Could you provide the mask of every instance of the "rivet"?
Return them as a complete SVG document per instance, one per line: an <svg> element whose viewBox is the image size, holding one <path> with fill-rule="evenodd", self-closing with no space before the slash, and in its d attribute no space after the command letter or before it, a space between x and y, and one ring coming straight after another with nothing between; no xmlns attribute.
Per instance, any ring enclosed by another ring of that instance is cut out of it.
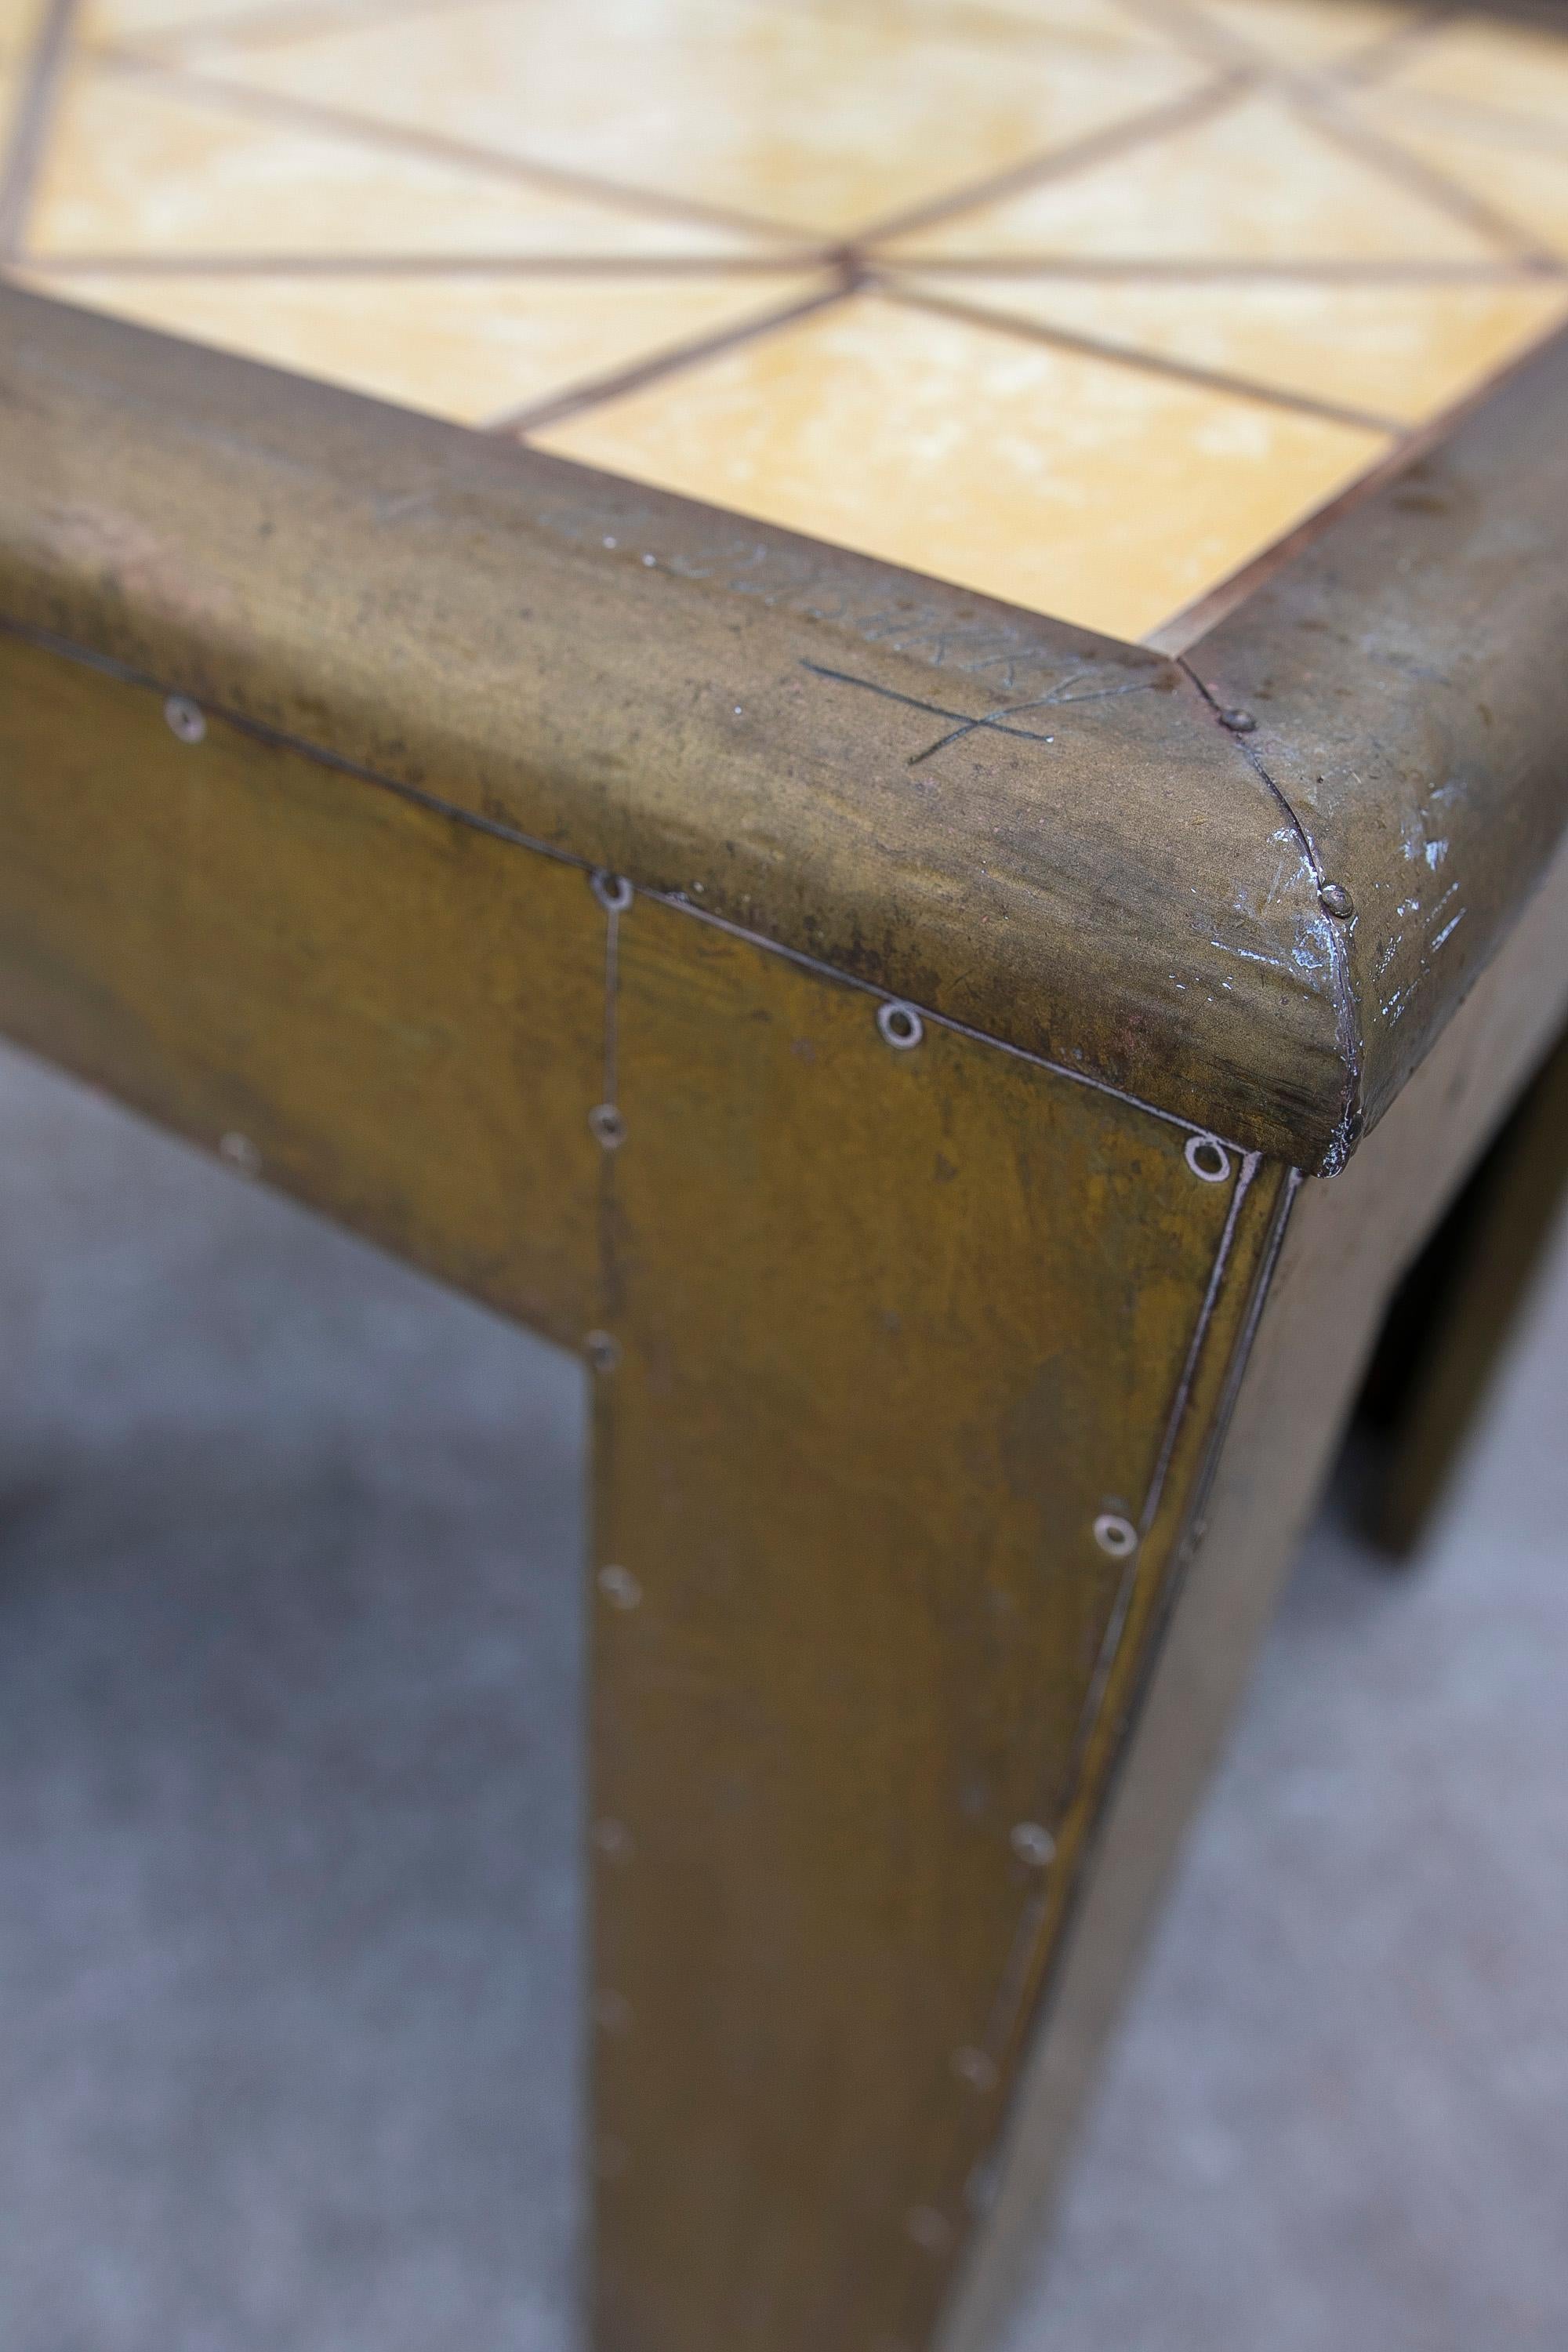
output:
<svg viewBox="0 0 1568 2352"><path fill-rule="evenodd" d="M632 2014L630 2005L625 1996L616 1991L601 1990L595 1997L593 2005L595 2021L603 2031L615 2035L625 2034L630 2028Z"/></svg>
<svg viewBox="0 0 1568 2352"><path fill-rule="evenodd" d="M908 2212L905 2223L906 2232L914 2243L931 2253L946 2252L952 2242L953 2231L946 2217L933 2208L918 2205Z"/></svg>
<svg viewBox="0 0 1568 2352"><path fill-rule="evenodd" d="M597 1582L601 1592L616 1608L631 1612L640 1605L643 1591L639 1580L624 1566L610 1564L598 1570Z"/></svg>
<svg viewBox="0 0 1568 2352"><path fill-rule="evenodd" d="M584 1351L590 1364L595 1370L606 1373L615 1370L620 1361L621 1351L618 1342L609 1334L595 1330L587 1335L584 1344Z"/></svg>
<svg viewBox="0 0 1568 2352"><path fill-rule="evenodd" d="M1336 919L1348 922L1354 915L1355 908L1352 894L1345 886L1337 882L1328 881L1321 886L1319 894L1319 901L1324 911Z"/></svg>
<svg viewBox="0 0 1568 2352"><path fill-rule="evenodd" d="M644 567L652 568L657 564L657 558L652 552L645 552L640 560Z"/></svg>
<svg viewBox="0 0 1568 2352"><path fill-rule="evenodd" d="M952 2058L953 2072L963 2081L978 2091L990 2091L997 2082L997 2068L990 2055L979 2048L966 2047L957 2050Z"/></svg>
<svg viewBox="0 0 1568 2352"><path fill-rule="evenodd" d="M1053 1860L1056 1851L1056 1840L1042 1824L1027 1821L1016 1824L1010 1833L1009 1842L1015 1853L1031 1866L1044 1869Z"/></svg>
<svg viewBox="0 0 1568 2352"><path fill-rule="evenodd" d="M1231 1172L1230 1153L1216 1138L1206 1135L1194 1135L1188 1139L1184 1150L1185 1161L1193 1173L1205 1182L1219 1183L1227 1180Z"/></svg>
<svg viewBox="0 0 1568 2352"><path fill-rule="evenodd" d="M631 906L635 890L629 879L605 869L595 869L590 876L590 886L597 901L609 912L624 912Z"/></svg>
<svg viewBox="0 0 1568 2352"><path fill-rule="evenodd" d="M1231 731L1239 734L1247 734L1255 730L1258 721L1251 712L1240 708L1231 708L1220 711L1219 715L1222 724Z"/></svg>
<svg viewBox="0 0 1568 2352"><path fill-rule="evenodd" d="M878 1025L884 1041L898 1050L910 1050L921 1045L924 1034L923 1022L918 1011L905 1003L891 1002L879 1005L877 1015Z"/></svg>
<svg viewBox="0 0 1568 2352"><path fill-rule="evenodd" d="M172 695L164 702L164 717L168 727L182 742L194 745L202 741L206 734L206 722L204 713L195 702L182 696Z"/></svg>
<svg viewBox="0 0 1568 2352"><path fill-rule="evenodd" d="M626 1130L625 1119L616 1107L610 1104L600 1104L588 1113L588 1123L591 1130L602 1147L607 1150L616 1150L626 1141Z"/></svg>
<svg viewBox="0 0 1568 2352"><path fill-rule="evenodd" d="M628 1859L633 1850L634 1843L631 1833L625 1824L606 1818L595 1823L591 1833L592 1842L595 1849L608 1859L618 1862Z"/></svg>
<svg viewBox="0 0 1568 2352"><path fill-rule="evenodd" d="M1101 1549L1114 1559L1125 1559L1136 1549L1138 1539L1137 1531L1130 1520L1121 1514L1107 1511L1099 1516L1093 1523L1094 1538Z"/></svg>
<svg viewBox="0 0 1568 2352"><path fill-rule="evenodd" d="M261 1153L250 1139L238 1131L230 1131L222 1136L218 1148L220 1156L231 1165L245 1173L254 1175L260 1171Z"/></svg>

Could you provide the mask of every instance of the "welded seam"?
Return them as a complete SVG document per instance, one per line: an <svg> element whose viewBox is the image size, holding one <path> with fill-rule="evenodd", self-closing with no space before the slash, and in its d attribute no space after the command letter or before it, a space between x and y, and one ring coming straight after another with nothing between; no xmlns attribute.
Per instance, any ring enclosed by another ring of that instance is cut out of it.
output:
<svg viewBox="0 0 1568 2352"><path fill-rule="evenodd" d="M1184 1422L1200 1359L1227 1269L1239 1218L1247 1194L1256 1177L1261 1155L1254 1152L1244 1154L1202 1307L1184 1361L1139 1521L1139 1536L1147 1536L1157 1516L1174 1451Z"/></svg>
<svg viewBox="0 0 1568 2352"><path fill-rule="evenodd" d="M1252 1293L1215 1412L1214 1425L1162 1586L1140 1667L1139 1685L1128 1701L1127 1715L1131 1722L1157 1663L1159 1648L1202 1532L1202 1517L1251 1356L1303 1176L1294 1167L1287 1171L1281 1197L1274 1209L1269 1234L1253 1282ZM1131 1743L1123 1738L1105 1775L1065 1901L1057 1920L1050 1952L1039 1968L1038 1937L1053 1900L1049 1887L1040 1889L1026 1907L1003 1984L1016 1983L1007 2036L984 2045L996 2063L1002 2062L1026 2000L1032 2009L1026 2031L1031 2039L1045 2029L1058 1969L1089 1879L1089 1844L1110 1801ZM1005 2145L1014 2100L1006 2101L991 2144L993 2152ZM1032 1939L1020 1965L1019 1948L1026 1928ZM1080 1781L1075 1782L1066 1811L1082 1792ZM1012 2088L1016 2098L1023 2075L1015 2073ZM1038 1981L1031 1997L1030 1986L1038 1968ZM992 2027L1001 2011L1000 1994Z"/></svg>
<svg viewBox="0 0 1568 2352"><path fill-rule="evenodd" d="M1083 1792L1093 1738L1120 1654L1143 1564L1142 1546L1157 1514L1181 1430L1184 1425L1197 1369L1214 1318L1230 1262L1241 1213L1261 1162L1261 1154L1244 1154L1190 1341L1179 1376L1138 1524L1140 1541L1127 1559L1098 1649L1095 1663L1079 1710L1065 1775L1067 1792L1057 1817L1068 1819ZM994 2064L1000 2065L1013 2039L1035 1975L1041 1931L1056 1897L1048 1878L1030 1897L1021 1912L992 2007L983 2047ZM1259 1289L1243 1329L1243 1342L1249 1346L1262 1298ZM1222 1408L1227 1406L1235 1390L1229 1380L1222 1395Z"/></svg>
<svg viewBox="0 0 1568 2352"><path fill-rule="evenodd" d="M1323 1163L1323 1174L1336 1174L1346 1163L1361 1129L1361 1098L1364 1053L1360 1009L1350 965L1347 929L1325 911L1337 1045L1344 1074L1341 1110ZM1227 726L1219 703L1185 656L1177 656L1175 664L1190 679L1223 731L1243 754L1288 821L1299 843L1321 899L1329 879L1309 828L1247 737Z"/></svg>

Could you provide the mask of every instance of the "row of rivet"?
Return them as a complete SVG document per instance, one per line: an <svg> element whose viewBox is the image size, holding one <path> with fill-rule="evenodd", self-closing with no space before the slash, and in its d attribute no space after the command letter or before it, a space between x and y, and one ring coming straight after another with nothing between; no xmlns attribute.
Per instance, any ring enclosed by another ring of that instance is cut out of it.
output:
<svg viewBox="0 0 1568 2352"><path fill-rule="evenodd" d="M876 1015L878 1029L887 1044L897 1051L910 1051L922 1044L926 1029L921 1012L904 1002L890 999L879 1004ZM1184 1150L1188 1166L1203 1181L1225 1182L1231 1173L1230 1151L1215 1137L1199 1134L1190 1137ZM199 706L186 697L173 695L164 701L164 719L178 740L190 746L201 743L206 735L206 720ZM589 876L592 891L607 914L615 919L630 908L636 892L628 878L596 868ZM618 1150L627 1137L625 1119L615 1102L597 1103L588 1113L589 1128L604 1150ZM1324 886L1323 899L1331 913L1352 913L1347 893L1332 884ZM242 1136L225 1137L222 1150L238 1164L246 1166L252 1149ZM1334 897L1346 900L1343 908L1328 903Z"/></svg>
<svg viewBox="0 0 1568 2352"><path fill-rule="evenodd" d="M881 1037L895 1050L910 1051L923 1042L924 1022L915 1007L890 1000L879 1004L876 1019ZM1219 1182L1230 1174L1230 1155L1217 1139L1198 1135L1188 1139L1186 1163L1204 1181ZM953 2240L951 2223L934 2209L916 2206L906 2218L910 2240L932 2252L945 2251ZM1009 1841L1020 1860L1044 1870L1055 1853L1055 1841L1042 1825L1028 1821L1016 1825ZM206 721L199 707L184 697L170 696L164 706L165 721L180 741L193 746L205 740ZM599 1570L598 1585L608 1603L628 1612L639 1607L643 1593L638 1580L626 1568L612 1563ZM978 2047L967 2046L953 2053L953 2072L974 2090L984 2093L994 2089L998 2074L994 2061ZM1126 1558L1137 1545L1137 1532L1124 1516L1105 1512L1093 1522L1096 1543L1112 1557ZM610 916L617 916L632 905L634 887L625 877L596 870L589 877L595 897ZM605 1989L595 1997L595 2017L603 2031L619 2034L628 2031L632 2013L624 1996ZM624 1824L605 1819L595 1825L592 1842L609 1861L627 1860L634 1842ZM605 1102L589 1113L590 1128L605 1149L616 1149L625 1139L625 1124L617 1107ZM247 1174L258 1173L261 1156L247 1137L231 1130L220 1139L221 1156ZM621 1358L618 1343L606 1332L589 1333L584 1350L595 1370L613 1371ZM624 2169L625 2151L616 2163L607 2144L600 2150L601 2167L613 2172Z"/></svg>
<svg viewBox="0 0 1568 2352"><path fill-rule="evenodd" d="M949 2219L934 2207L914 2206L905 2216L905 2230L911 2242L933 2254L950 2251L956 2233ZM1007 1839L1014 1854L1029 1868L1044 1872L1056 1856L1056 1840L1047 1827L1032 1820L1016 1823ZM984 2050L970 2044L952 2053L952 2073L978 2095L994 2092L1000 2078L998 2063ZM625 1612L639 1608L644 1594L640 1580L622 1564L609 1563L599 1569L596 1580L601 1594L609 1605ZM607 1862L617 1865L630 1859L636 1843L627 1826L606 1816L595 1822L589 1835L592 1845ZM630 2031L632 2009L623 1994L605 1987L595 1995L592 2015L600 2030L618 2038ZM629 2158L623 2143L605 2139L599 2146L600 2176L616 2179L625 2173Z"/></svg>

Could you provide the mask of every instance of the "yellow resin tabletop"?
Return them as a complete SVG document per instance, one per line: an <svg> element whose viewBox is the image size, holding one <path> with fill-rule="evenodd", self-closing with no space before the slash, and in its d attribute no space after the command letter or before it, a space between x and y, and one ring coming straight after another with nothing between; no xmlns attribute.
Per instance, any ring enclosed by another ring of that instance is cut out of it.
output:
<svg viewBox="0 0 1568 2352"><path fill-rule="evenodd" d="M1273 548L1385 467L1568 316L1568 39L1541 23L1376 0L0 0L0 232L7 274L37 289L479 427L1117 635L1178 648Z"/></svg>

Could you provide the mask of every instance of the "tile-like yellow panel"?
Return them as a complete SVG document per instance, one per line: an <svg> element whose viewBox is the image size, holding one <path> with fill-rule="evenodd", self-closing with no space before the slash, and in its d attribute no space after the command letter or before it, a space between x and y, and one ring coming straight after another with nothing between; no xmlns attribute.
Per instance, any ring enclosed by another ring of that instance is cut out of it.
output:
<svg viewBox="0 0 1568 2352"><path fill-rule="evenodd" d="M36 37L41 20L43 0L0 0L0 60L12 61L26 54Z"/></svg>
<svg viewBox="0 0 1568 2352"><path fill-rule="evenodd" d="M521 183L507 172L489 173L371 142L263 121L140 77L89 68L79 74L62 104L33 212L28 248L47 255L447 254L726 256L756 249L758 241L720 226L678 220Z"/></svg>
<svg viewBox="0 0 1568 2352"><path fill-rule="evenodd" d="M482 424L696 339L742 324L807 294L807 281L709 278L565 281L525 277L384 278L166 277L65 271L31 278L37 290L462 423Z"/></svg>
<svg viewBox="0 0 1568 2352"><path fill-rule="evenodd" d="M1384 454L1385 438L928 313L864 295L536 436L540 446L1124 636L1139 637L1264 547Z"/></svg>
<svg viewBox="0 0 1568 2352"><path fill-rule="evenodd" d="M1496 257L1479 231L1336 142L1283 102L1260 94L1085 172L1045 179L1031 191L955 215L937 227L892 241L887 250L906 261L932 257L1078 256L1297 260L1478 259Z"/></svg>
<svg viewBox="0 0 1568 2352"><path fill-rule="evenodd" d="M1375 5L1375 0L1198 0L1193 13L1213 26L1220 35L1229 36L1273 62L1310 68L1337 66L1408 26L1419 13L1415 5Z"/></svg>
<svg viewBox="0 0 1568 2352"><path fill-rule="evenodd" d="M941 301L961 301L1007 317L1255 382L1313 399L1415 425L1458 400L1568 320L1568 287L1554 283L1345 284L1330 281L1142 283L910 272L906 280Z"/></svg>
<svg viewBox="0 0 1568 2352"><path fill-rule="evenodd" d="M13 121L21 80L20 68L4 56L0 54L0 170L4 169L5 142Z"/></svg>
<svg viewBox="0 0 1568 2352"><path fill-rule="evenodd" d="M1568 124L1568 43L1563 31L1476 14L1435 27L1422 41L1412 46L1386 83L1390 89L1552 121L1561 133Z"/></svg>
<svg viewBox="0 0 1568 2352"><path fill-rule="evenodd" d="M1173 26L1162 27L1152 15L1124 0L793 0L795 5L821 11L844 7L907 26L917 18L962 38L984 36L987 30L1015 32L1020 26L1100 50L1124 51L1152 48L1181 53L1191 47Z"/></svg>
<svg viewBox="0 0 1568 2352"><path fill-rule="evenodd" d="M261 41L273 37L295 36L303 28L316 29L337 19L366 18L387 12L384 0L81 0L78 22L79 36L85 41L134 47L155 46L162 54L170 45L207 35L227 35Z"/></svg>
<svg viewBox="0 0 1568 2352"><path fill-rule="evenodd" d="M1389 101L1376 116L1384 135L1477 196L1553 251L1568 258L1568 116L1558 145L1496 119L1442 117L1416 105Z"/></svg>
<svg viewBox="0 0 1568 2352"><path fill-rule="evenodd" d="M1146 45L1101 52L999 9L960 8L946 16L847 0L830 8L770 0L493 0L325 37L222 54L224 75L271 90L757 216L795 228L840 235L1137 114L1193 87L1201 70L1176 52Z"/></svg>

